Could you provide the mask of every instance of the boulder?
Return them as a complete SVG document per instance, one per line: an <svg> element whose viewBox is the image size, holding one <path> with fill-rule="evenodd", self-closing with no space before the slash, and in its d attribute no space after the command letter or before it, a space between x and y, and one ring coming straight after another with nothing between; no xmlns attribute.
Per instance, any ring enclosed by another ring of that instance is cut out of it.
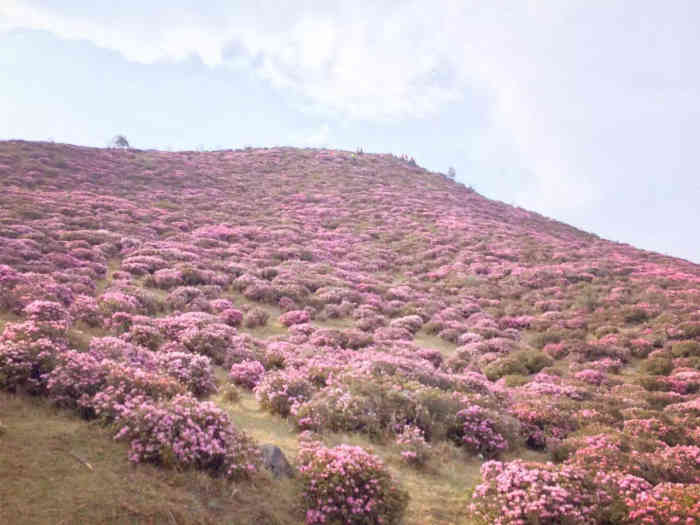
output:
<svg viewBox="0 0 700 525"><path fill-rule="evenodd" d="M279 447L269 444L261 445L261 449L263 465L270 471L271 471L275 478L287 477L288 478L294 477L294 470Z"/></svg>

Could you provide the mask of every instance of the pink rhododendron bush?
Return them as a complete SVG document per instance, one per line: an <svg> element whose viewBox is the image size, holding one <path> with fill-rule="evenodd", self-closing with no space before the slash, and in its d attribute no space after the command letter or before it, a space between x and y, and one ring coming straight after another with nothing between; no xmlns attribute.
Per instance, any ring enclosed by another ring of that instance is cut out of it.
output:
<svg viewBox="0 0 700 525"><path fill-rule="evenodd" d="M560 467L550 464L527 463L517 460L507 463L492 461L485 463L482 467L483 482L476 487L473 498L472 508L475 518L481 522L498 525L514 524L533 524L552 525L564 523L591 524L599 523L599 513L602 499L604 495L583 472L570 467Z"/></svg>
<svg viewBox="0 0 700 525"><path fill-rule="evenodd" d="M56 144L0 141L0 389L15 395L42 396L51 404L116 431L135 461L200 470L238 481L260 470L251 438L260 429L234 428L229 421L289 430L291 443L307 430L329 445L345 434L376 446L389 467L431 483L451 484L451 473L484 464L476 488L449 499L452 521L525 524L566 523L690 523L697 519L697 488L700 483L700 271L699 265L615 243L528 211L484 198L469 188L389 154L364 154L314 149L273 148L199 152L169 152L83 148ZM398 519L404 500L381 461L357 449L305 445L288 459L303 470L308 522L389 523ZM437 510L424 522L444 523Z"/></svg>
<svg viewBox="0 0 700 525"><path fill-rule="evenodd" d="M130 444L130 460L138 462L145 461L174 466L198 468L233 479L247 478L257 470L259 453L249 438L232 426L221 409L208 402L200 402L191 397L181 395L167 401L157 402L129 402L117 421L118 431L114 439L126 439Z"/></svg>
<svg viewBox="0 0 700 525"><path fill-rule="evenodd" d="M652 490L640 493L633 498L628 499L627 504L630 509L627 521L633 524L684 524L688 525L700 522L700 485L696 484L691 485L666 483L657 486Z"/></svg>
<svg viewBox="0 0 700 525"><path fill-rule="evenodd" d="M359 447L344 445L327 448L313 441L303 443L299 458L307 523L388 524L399 523L407 502L407 496L396 484L380 459Z"/></svg>

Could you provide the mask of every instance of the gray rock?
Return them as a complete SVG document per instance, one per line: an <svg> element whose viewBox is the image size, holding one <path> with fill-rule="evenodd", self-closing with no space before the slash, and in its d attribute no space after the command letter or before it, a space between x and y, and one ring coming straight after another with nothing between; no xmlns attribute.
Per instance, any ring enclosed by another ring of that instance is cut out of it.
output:
<svg viewBox="0 0 700 525"><path fill-rule="evenodd" d="M261 449L263 465L270 471L271 471L275 478L287 477L290 478L294 477L294 470L287 460L284 454L279 447L269 444L261 445Z"/></svg>

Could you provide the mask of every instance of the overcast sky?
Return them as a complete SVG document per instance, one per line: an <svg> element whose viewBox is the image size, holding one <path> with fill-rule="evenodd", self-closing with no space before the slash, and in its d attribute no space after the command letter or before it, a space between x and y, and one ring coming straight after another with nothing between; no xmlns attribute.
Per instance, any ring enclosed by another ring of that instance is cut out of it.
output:
<svg viewBox="0 0 700 525"><path fill-rule="evenodd" d="M123 133L135 148L210 149L281 145L310 146L407 154L429 170L445 172L454 165L458 180L490 198L522 206L612 240L700 262L700 2L676 0L533 1L316 1L277 2L217 1L200 2L173 0L98 2L91 0L29 1L0 0L0 139L50 140L103 147L116 133Z"/></svg>

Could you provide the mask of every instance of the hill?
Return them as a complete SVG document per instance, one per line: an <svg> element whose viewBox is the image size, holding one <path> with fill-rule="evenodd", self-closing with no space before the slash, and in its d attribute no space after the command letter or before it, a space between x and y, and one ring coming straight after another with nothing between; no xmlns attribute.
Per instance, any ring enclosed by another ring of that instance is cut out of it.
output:
<svg viewBox="0 0 700 525"><path fill-rule="evenodd" d="M26 482L2 484L0 522L64 522L315 523L335 517L350 523L665 523L700 519L700 426L700 265L614 243L534 213L484 198L468 187L395 156L312 149L275 148L209 152L170 152L91 148L10 140L0 143L0 365L0 476ZM261 465L257 450L260 443L277 444L299 471L292 480L274 480Z"/></svg>

